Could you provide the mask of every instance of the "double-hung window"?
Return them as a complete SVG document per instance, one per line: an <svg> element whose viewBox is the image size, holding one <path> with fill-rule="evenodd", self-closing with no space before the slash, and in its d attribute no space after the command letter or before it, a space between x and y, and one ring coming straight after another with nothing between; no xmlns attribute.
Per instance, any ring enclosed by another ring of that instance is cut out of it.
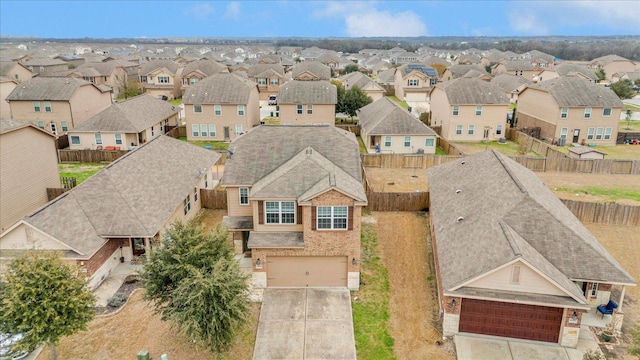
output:
<svg viewBox="0 0 640 360"><path fill-rule="evenodd" d="M244 105L237 105L237 115L240 116L244 116L245 114L245 109Z"/></svg>
<svg viewBox="0 0 640 360"><path fill-rule="evenodd" d="M568 117L568 113L569 109L567 108L563 108L561 109L561 113L560 115L561 119L566 119Z"/></svg>
<svg viewBox="0 0 640 360"><path fill-rule="evenodd" d="M198 195L199 191L197 187L194 187L194 192L193 194L194 198L194 202L197 202L198 200Z"/></svg>
<svg viewBox="0 0 640 360"><path fill-rule="evenodd" d="M249 201L248 192L249 194L248 188L244 187L240 187L242 188L239 188L239 204L242 205L249 205Z"/></svg>
<svg viewBox="0 0 640 360"><path fill-rule="evenodd" d="M270 78L270 82L269 80L270 85L278 85L279 83L279 79L277 78Z"/></svg>
<svg viewBox="0 0 640 360"><path fill-rule="evenodd" d="M79 145L81 144L80 139L80 137L78 136L72 136L70 137L71 139L71 144L74 145Z"/></svg>
<svg viewBox="0 0 640 360"><path fill-rule="evenodd" d="M187 215L190 210L191 205L190 202L190 197L188 194L184 201L183 209L184 211L184 215Z"/></svg>
<svg viewBox="0 0 640 360"><path fill-rule="evenodd" d="M603 134L603 130L605 129L601 128L597 128L596 131L596 140L602 140Z"/></svg>
<svg viewBox="0 0 640 360"><path fill-rule="evenodd" d="M567 138L568 128L561 128L560 137L561 138L565 139Z"/></svg>
<svg viewBox="0 0 640 360"><path fill-rule="evenodd" d="M216 136L216 128L215 124L209 124L209 137L213 137L212 138Z"/></svg>
<svg viewBox="0 0 640 360"><path fill-rule="evenodd" d="M236 130L235 129L235 134L238 135L242 134L243 130L243 128L241 124L237 124L235 128Z"/></svg>
<svg viewBox="0 0 640 360"><path fill-rule="evenodd" d="M405 136L404 139L404 147L411 147L411 136Z"/></svg>
<svg viewBox="0 0 640 360"><path fill-rule="evenodd" d="M390 136L385 136L384 147L391 147L392 143L392 137Z"/></svg>
<svg viewBox="0 0 640 360"><path fill-rule="evenodd" d="M95 135L94 133L95 141L96 145L102 145L102 135L100 133L96 133Z"/></svg>
<svg viewBox="0 0 640 360"><path fill-rule="evenodd" d="M435 143L433 138L429 138L425 139L425 147L433 147Z"/></svg>
<svg viewBox="0 0 640 360"><path fill-rule="evenodd" d="M463 126L461 125L456 125L456 135L461 135L462 133Z"/></svg>
<svg viewBox="0 0 640 360"><path fill-rule="evenodd" d="M202 105L198 105L194 104L193 107L194 114L195 113L202 113Z"/></svg>
<svg viewBox="0 0 640 360"><path fill-rule="evenodd" d="M221 106L222 105L214 105L214 115L217 116L221 116L222 111Z"/></svg>
<svg viewBox="0 0 640 360"><path fill-rule="evenodd" d="M482 114L482 105L478 105L476 106L475 115L477 116L481 116Z"/></svg>
<svg viewBox="0 0 640 360"><path fill-rule="evenodd" d="M584 113L584 118L587 119L591 118L591 116L592 108L585 108Z"/></svg>
<svg viewBox="0 0 640 360"><path fill-rule="evenodd" d="M611 108L604 108L603 111L603 115L601 116L606 117L607 117L611 116L612 110Z"/></svg>
<svg viewBox="0 0 640 360"><path fill-rule="evenodd" d="M122 140L122 134L118 133L116 133L115 135L114 133L115 140L115 144L118 145L122 145L123 141Z"/></svg>
<svg viewBox="0 0 640 360"><path fill-rule="evenodd" d="M294 201L265 201L265 210L266 224L295 224L295 205Z"/></svg>
<svg viewBox="0 0 640 360"><path fill-rule="evenodd" d="M475 130L475 125L468 125L468 135L473 135Z"/></svg>
<svg viewBox="0 0 640 360"><path fill-rule="evenodd" d="M46 101L45 103L44 101L45 111L46 112L52 112L52 107L50 102Z"/></svg>
<svg viewBox="0 0 640 360"><path fill-rule="evenodd" d="M205 124L201 124L200 127L200 132L202 137L207 137L208 134L207 129L207 125Z"/></svg>
<svg viewBox="0 0 640 360"><path fill-rule="evenodd" d="M500 124L496 126L496 135L500 135L502 134L503 126L504 125Z"/></svg>
<svg viewBox="0 0 640 360"><path fill-rule="evenodd" d="M604 136L604 140L608 140L611 139L612 129L611 127L606 127L608 128L605 128Z"/></svg>
<svg viewBox="0 0 640 360"><path fill-rule="evenodd" d="M298 115L302 115L303 113L303 105L301 104L297 104L297 113Z"/></svg>
<svg viewBox="0 0 640 360"><path fill-rule="evenodd" d="M317 206L317 229L322 230L347 230L348 214L348 206Z"/></svg>
<svg viewBox="0 0 640 360"><path fill-rule="evenodd" d="M61 127L63 132L67 132L68 130L68 122L66 121L62 121L61 123Z"/></svg>
<svg viewBox="0 0 640 360"><path fill-rule="evenodd" d="M192 136L194 137L198 137L199 135L199 125L197 124L193 124L192 127Z"/></svg>
<svg viewBox="0 0 640 360"><path fill-rule="evenodd" d="M459 107L458 105L454 105L453 108L452 115L454 116L458 116L459 114Z"/></svg>
<svg viewBox="0 0 640 360"><path fill-rule="evenodd" d="M419 80L417 79L409 79L408 82L408 86L418 86L419 84Z"/></svg>
<svg viewBox="0 0 640 360"><path fill-rule="evenodd" d="M311 104L307 104L307 115L312 115L313 113L313 105Z"/></svg>
<svg viewBox="0 0 640 360"><path fill-rule="evenodd" d="M38 101L33 101L33 107L35 112L40 112L41 110L40 102Z"/></svg>
<svg viewBox="0 0 640 360"><path fill-rule="evenodd" d="M588 140L592 140L594 139L595 129L596 128L590 127L592 128L588 128L587 137Z"/></svg>

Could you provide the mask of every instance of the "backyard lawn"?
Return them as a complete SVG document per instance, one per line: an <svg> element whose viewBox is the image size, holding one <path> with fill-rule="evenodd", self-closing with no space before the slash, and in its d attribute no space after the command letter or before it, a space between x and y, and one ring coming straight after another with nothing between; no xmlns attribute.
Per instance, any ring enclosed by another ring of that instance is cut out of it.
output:
<svg viewBox="0 0 640 360"><path fill-rule="evenodd" d="M102 169L109 164L95 163L64 163L58 165L60 177L76 177L76 184L79 185L87 179Z"/></svg>
<svg viewBox="0 0 640 360"><path fill-rule="evenodd" d="M401 101L395 96L388 96L386 97L394 101L403 107L403 108L408 109L409 106L408 105L405 101Z"/></svg>
<svg viewBox="0 0 640 360"><path fill-rule="evenodd" d="M606 154L605 159L635 160L640 160L640 145L617 145L613 146L595 146L589 148L595 149L602 152ZM554 147L554 149L567 154L569 153L569 147Z"/></svg>
<svg viewBox="0 0 640 360"><path fill-rule="evenodd" d="M631 205L640 206L640 187L637 175L610 174L588 174L561 172L536 172L535 174L560 198L579 201L600 202L614 202L625 205Z"/></svg>
<svg viewBox="0 0 640 360"><path fill-rule="evenodd" d="M508 156L523 156L518 143L507 140L506 143L502 144L497 141L481 142L457 142L453 144L462 152L467 155L471 155L482 152L487 150L494 149ZM527 151L524 156L541 157L540 155L532 151Z"/></svg>
<svg viewBox="0 0 640 360"><path fill-rule="evenodd" d="M192 144L203 147L207 146L211 146L213 151L214 150L227 150L229 146L229 143L221 141L191 141L187 140L187 138L183 136L182 136L178 138L179 140L186 141Z"/></svg>

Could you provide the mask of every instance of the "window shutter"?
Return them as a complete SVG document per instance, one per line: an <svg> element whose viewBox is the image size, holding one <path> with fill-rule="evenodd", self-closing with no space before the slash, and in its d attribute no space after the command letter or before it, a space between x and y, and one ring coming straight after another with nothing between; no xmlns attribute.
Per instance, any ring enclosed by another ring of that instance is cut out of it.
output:
<svg viewBox="0 0 640 360"><path fill-rule="evenodd" d="M348 230L353 230L353 224L354 210L353 206L349 206L351 207L348 207Z"/></svg>
<svg viewBox="0 0 640 360"><path fill-rule="evenodd" d="M299 206L297 208L297 224L302 224L302 212L303 214L302 208L303 207Z"/></svg>
<svg viewBox="0 0 640 360"><path fill-rule="evenodd" d="M311 207L312 211L311 228L312 230L316 230L317 224L317 208L314 206Z"/></svg>
<svg viewBox="0 0 640 360"><path fill-rule="evenodd" d="M258 201L258 218L259 216L258 223L260 224L264 224L264 201Z"/></svg>

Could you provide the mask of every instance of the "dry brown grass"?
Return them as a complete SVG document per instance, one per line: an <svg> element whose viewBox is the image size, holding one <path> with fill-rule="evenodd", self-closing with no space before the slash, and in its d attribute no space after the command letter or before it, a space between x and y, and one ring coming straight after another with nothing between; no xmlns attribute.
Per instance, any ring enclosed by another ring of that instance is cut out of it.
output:
<svg viewBox="0 0 640 360"><path fill-rule="evenodd" d="M383 262L388 271L390 286L389 306L391 327L390 332L395 341L394 352L398 359L454 359L442 346L437 345L435 341L442 341L441 333L437 328L439 323L437 298L435 286L435 275L431 273L430 263L432 248L426 213L398 212L373 212L372 216L376 222L377 234Z"/></svg>
<svg viewBox="0 0 640 360"><path fill-rule="evenodd" d="M631 205L640 206L640 202L630 199L623 198L618 200L605 196L599 196L582 192L570 191L574 189L583 189L589 187L595 187L605 189L613 189L636 188L640 192L640 178L636 175L606 174L586 174L562 172L536 172L535 174L560 198L580 201L599 202L603 202L614 201L623 205Z"/></svg>
<svg viewBox="0 0 640 360"><path fill-rule="evenodd" d="M367 167L366 170L368 179L373 191L380 192L414 192L415 190L428 191L428 184L426 174L426 169L385 168L377 168Z"/></svg>
<svg viewBox="0 0 640 360"><path fill-rule="evenodd" d="M202 209L199 215L201 216L201 221L204 227L204 231L209 231L213 230L216 226L221 224L223 216L227 216L227 210Z"/></svg>

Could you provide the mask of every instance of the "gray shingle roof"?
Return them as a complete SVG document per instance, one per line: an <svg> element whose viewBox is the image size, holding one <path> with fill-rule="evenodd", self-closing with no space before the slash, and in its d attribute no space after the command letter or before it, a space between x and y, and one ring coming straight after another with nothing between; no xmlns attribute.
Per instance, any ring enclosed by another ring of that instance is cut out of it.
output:
<svg viewBox="0 0 640 360"><path fill-rule="evenodd" d="M452 65L450 68L452 75L454 78L458 78L463 76L468 72L471 70L475 70L486 74L486 69L482 66L478 64L464 65L466 64L460 64L456 65Z"/></svg>
<svg viewBox="0 0 640 360"><path fill-rule="evenodd" d="M7 75L8 72L18 63L11 61L0 61L0 75Z"/></svg>
<svg viewBox="0 0 640 360"><path fill-rule="evenodd" d="M598 63L602 65L605 65L612 62L617 61L632 61L626 58L613 54L610 55L606 55L592 60L591 63Z"/></svg>
<svg viewBox="0 0 640 360"><path fill-rule="evenodd" d="M282 65L278 64L256 64L251 66L247 70L247 74L249 78L262 77L267 77L272 74L276 74L281 77L284 77L284 69Z"/></svg>
<svg viewBox="0 0 640 360"><path fill-rule="evenodd" d="M22 61L23 65L28 67L29 66L45 66L62 65L66 65L67 63L61 60L52 58L31 58L33 59Z"/></svg>
<svg viewBox="0 0 640 360"><path fill-rule="evenodd" d="M509 104L509 99L505 94L503 90L495 85L477 78L460 78L437 84L436 87L445 91L450 104L455 105L495 104Z"/></svg>
<svg viewBox="0 0 640 360"><path fill-rule="evenodd" d="M222 72L222 71L226 70L226 67L216 61L203 59L204 60L196 60L188 63L185 67L183 74L185 75L190 73L194 71L198 71L208 76L213 74Z"/></svg>
<svg viewBox="0 0 640 360"><path fill-rule="evenodd" d="M252 89L256 87L256 84L233 73L220 73L209 76L189 87L185 92L183 99L183 103L188 104L247 104L251 93Z"/></svg>
<svg viewBox="0 0 640 360"><path fill-rule="evenodd" d="M87 81L80 79L68 77L38 77L30 79L19 84L8 96L6 100L41 100L66 101L70 100L79 87L84 86L94 86Z"/></svg>
<svg viewBox="0 0 640 360"><path fill-rule="evenodd" d="M535 267L576 299L581 299L580 292L571 280L587 280L635 285L635 281L566 207L533 173L502 154L492 150L439 166L427 170L431 197L431 210L443 287L447 291L461 286L466 282L515 259L522 259Z"/></svg>
<svg viewBox="0 0 640 360"><path fill-rule="evenodd" d="M492 78L491 83L499 87L505 92L512 92L520 87L525 84L529 85L533 82L521 76L504 73Z"/></svg>
<svg viewBox="0 0 640 360"><path fill-rule="evenodd" d="M165 68L173 74L176 74L178 68L178 64L171 60L154 60L141 65L140 71L140 75L147 75L157 69Z"/></svg>
<svg viewBox="0 0 640 360"><path fill-rule="evenodd" d="M555 100L559 106L568 107L592 106L597 107L621 107L623 104L616 94L610 89L593 83L587 80L576 77L562 77L543 81L537 84L532 85L528 88L549 92Z"/></svg>
<svg viewBox="0 0 640 360"><path fill-rule="evenodd" d="M282 85L279 89L278 96L278 103L283 104L337 104L337 90L336 86L326 81L305 81L291 80Z"/></svg>
<svg viewBox="0 0 640 360"><path fill-rule="evenodd" d="M86 70L95 71L94 75L89 76L108 76L112 74L116 67L121 67L126 68L137 67L139 64L124 62L115 60L113 61L104 62L96 63L86 63L78 66L74 71L80 73L84 75Z"/></svg>
<svg viewBox="0 0 640 360"><path fill-rule="evenodd" d="M75 188L59 197L23 219L25 222L39 229L69 246L82 258L88 258L103 245L108 237L153 237L169 219L175 209L180 206L186 195L191 193L202 176L200 170L204 168L209 169L221 157L218 153L166 136L160 136L117 160Z"/></svg>
<svg viewBox="0 0 640 360"><path fill-rule="evenodd" d="M143 94L136 97L114 104L93 116L78 126L70 130L72 132L94 132L98 131L134 133L140 132L178 113L180 109L167 102L146 94Z"/></svg>
<svg viewBox="0 0 640 360"><path fill-rule="evenodd" d="M319 62L315 61L305 61L294 65L292 71L293 79L305 72L311 73L318 77L321 80L329 80L331 77L331 69L327 66Z"/></svg>
<svg viewBox="0 0 640 360"><path fill-rule="evenodd" d="M524 70L534 70L535 68L531 63L531 61L525 60L519 60L517 61L506 61L504 64L506 70L510 71L519 70L517 71Z"/></svg>
<svg viewBox="0 0 640 360"><path fill-rule="evenodd" d="M2 134L17 130L25 127L29 127L29 126L55 138L55 135L30 123L25 122L12 119L0 119L0 134Z"/></svg>
<svg viewBox="0 0 640 360"><path fill-rule="evenodd" d="M438 136L435 132L403 108L390 99L383 97L360 109L359 116L359 123L361 128L369 135L427 135Z"/></svg>
<svg viewBox="0 0 640 360"><path fill-rule="evenodd" d="M579 73L584 75L595 81L598 77L593 70L589 69L585 66L576 64L562 64L555 67L556 72L561 76L575 76L575 74Z"/></svg>
<svg viewBox="0 0 640 360"><path fill-rule="evenodd" d="M395 74L396 68L392 68L383 71L378 74L377 78L379 83L393 83L395 78Z"/></svg>

